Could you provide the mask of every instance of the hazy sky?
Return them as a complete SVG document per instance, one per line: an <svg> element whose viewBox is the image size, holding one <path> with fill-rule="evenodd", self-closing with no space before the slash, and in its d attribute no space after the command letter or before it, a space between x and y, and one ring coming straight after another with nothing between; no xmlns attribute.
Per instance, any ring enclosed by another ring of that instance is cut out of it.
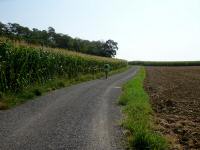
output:
<svg viewBox="0 0 200 150"><path fill-rule="evenodd" d="M50 26L55 28L56 32L68 34L73 37L78 37L90 40L102 40L113 39L119 43L119 48L117 57L129 60L200 60L200 0L0 0L0 21L4 23L15 22L31 28L35 27L39 29L46 29Z"/></svg>

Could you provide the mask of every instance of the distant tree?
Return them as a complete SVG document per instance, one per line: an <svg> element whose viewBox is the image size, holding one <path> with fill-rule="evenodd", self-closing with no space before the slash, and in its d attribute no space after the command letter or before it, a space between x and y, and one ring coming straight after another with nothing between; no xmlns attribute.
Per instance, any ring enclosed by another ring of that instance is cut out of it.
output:
<svg viewBox="0 0 200 150"><path fill-rule="evenodd" d="M101 41L93 41L85 40L78 38L73 38L65 34L56 33L54 28L49 26L48 30L39 30L35 28L31 30L16 23L12 23L4 24L0 22L0 36L4 36L9 38L13 40L22 40L27 42L28 43L32 44L36 44L44 46L54 47L67 49L73 51L94 55L108 57L114 57L116 54L117 49L118 51L117 43L112 40L109 40L105 42Z"/></svg>
<svg viewBox="0 0 200 150"><path fill-rule="evenodd" d="M52 27L48 27L48 33L52 35L56 34L55 33L55 29Z"/></svg>
<svg viewBox="0 0 200 150"><path fill-rule="evenodd" d="M69 47L69 38L71 38L66 35L62 34L55 34L54 38L55 42L55 46L53 47L56 47L68 49Z"/></svg>
<svg viewBox="0 0 200 150"><path fill-rule="evenodd" d="M80 47L81 49L81 40L79 38L75 38L73 43L73 47L75 51L80 52L81 51Z"/></svg>
<svg viewBox="0 0 200 150"><path fill-rule="evenodd" d="M114 57L116 54L117 49L118 51L118 43L113 41L114 40L108 40L108 42L107 40L103 46L103 55L107 57Z"/></svg>
<svg viewBox="0 0 200 150"><path fill-rule="evenodd" d="M40 36L40 31L38 29L34 28L33 27L30 39L30 42L33 44L39 44L39 40L38 40Z"/></svg>
<svg viewBox="0 0 200 150"><path fill-rule="evenodd" d="M0 22L0 36L3 36L4 35L5 25L4 24Z"/></svg>
<svg viewBox="0 0 200 150"><path fill-rule="evenodd" d="M49 39L48 32L46 30L42 30L40 34L40 40L41 38L40 43L42 46L51 46L51 43L49 43Z"/></svg>
<svg viewBox="0 0 200 150"><path fill-rule="evenodd" d="M55 39L55 34L56 36L55 29L52 27L48 27L48 33L47 31L48 35L48 43L49 41L48 45L52 46L50 47L55 47L56 44Z"/></svg>

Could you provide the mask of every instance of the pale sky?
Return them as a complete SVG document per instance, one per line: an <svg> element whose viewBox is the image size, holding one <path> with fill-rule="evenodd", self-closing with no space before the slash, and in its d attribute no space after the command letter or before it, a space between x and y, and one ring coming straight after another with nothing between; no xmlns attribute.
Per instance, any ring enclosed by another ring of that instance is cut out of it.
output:
<svg viewBox="0 0 200 150"><path fill-rule="evenodd" d="M50 26L54 27L57 32L67 34L73 37L77 37L90 40L103 40L112 39L119 43L119 49L116 57L128 60L160 60L164 61L169 60L200 60L200 0L0 0L0 21L4 23L17 23L30 28L46 29Z"/></svg>

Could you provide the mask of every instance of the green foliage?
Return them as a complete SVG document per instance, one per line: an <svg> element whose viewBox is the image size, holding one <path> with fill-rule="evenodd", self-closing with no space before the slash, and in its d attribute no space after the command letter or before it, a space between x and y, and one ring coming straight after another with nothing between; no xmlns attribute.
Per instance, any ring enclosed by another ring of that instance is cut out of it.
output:
<svg viewBox="0 0 200 150"><path fill-rule="evenodd" d="M61 81L59 82L58 82L57 86L58 84L58 88L65 87L65 83Z"/></svg>
<svg viewBox="0 0 200 150"><path fill-rule="evenodd" d="M118 50L117 43L112 40L109 40L105 42L101 41L90 41L77 38L73 38L67 35L63 34L56 33L54 28L50 27L49 26L48 31L44 30L39 30L35 28L31 30L16 23L12 23L4 24L0 22L0 36L4 37L8 37L8 38L13 40L14 41L18 40L19 41L24 41L29 44L33 44L50 47L55 48L61 48L83 53L100 56L108 57L112 57L116 55L116 51Z"/></svg>
<svg viewBox="0 0 200 150"><path fill-rule="evenodd" d="M26 99L31 99L35 96L36 96L35 92L34 88L32 91L30 90L31 91L27 90L22 91L24 92L19 92L18 96L20 99L19 103L17 99L15 101L14 99L10 99L11 102L7 103L10 105L16 105L16 104L24 102Z"/></svg>
<svg viewBox="0 0 200 150"><path fill-rule="evenodd" d="M33 90L33 93L37 96L43 95L42 94L42 93L40 89L37 88Z"/></svg>
<svg viewBox="0 0 200 150"><path fill-rule="evenodd" d="M75 78L81 75L89 74L93 74L93 75L98 73L103 72L103 67L105 63L110 64L113 70L119 69L127 66L127 62L125 61L114 59L98 57L95 57L87 55L83 55L76 53L69 53L65 51L53 49L33 47L19 46L15 46L7 41L0 40L0 91L4 92L8 91L17 92L26 87L35 83L42 84L52 80L56 77ZM64 86L62 83L58 86Z"/></svg>
<svg viewBox="0 0 200 150"><path fill-rule="evenodd" d="M144 68L142 68L135 77L124 85L123 89L123 93L121 97L120 96L119 104L125 105L123 110L126 115L125 119L124 119L122 124L124 128L126 128L130 133L129 138L128 136L129 141L129 145L131 149L136 149L141 150L148 149L163 150L167 149L167 145L165 140L162 136L157 133L154 132L152 128L152 117L151 115L153 112L149 103L149 99L147 93L144 91L143 86L143 81L145 77L145 72Z"/></svg>
<svg viewBox="0 0 200 150"><path fill-rule="evenodd" d="M36 96L38 96L43 93L55 90L63 87L64 86L70 86L71 84L75 84L86 81L99 78L104 76L104 73L100 72L94 75L91 74L81 75L77 77L76 78L76 79L71 78L71 79L61 77L57 78L57 77L51 80L50 80L43 84L32 84L16 93L11 92L3 93L3 99L0 99L0 110L7 109L15 106L25 102L28 100L32 99ZM110 75L125 71L126 70L129 68L127 67L119 69L115 70L114 70L110 72ZM40 94L37 94L38 93Z"/></svg>
<svg viewBox="0 0 200 150"><path fill-rule="evenodd" d="M104 56L108 57L112 57L116 55L116 51L118 50L118 45L117 47L118 43L113 41L114 40L110 40L106 41L103 45L103 52Z"/></svg>
<svg viewBox="0 0 200 150"><path fill-rule="evenodd" d="M3 97L3 94L4 93L0 92L0 101Z"/></svg>
<svg viewBox="0 0 200 150"><path fill-rule="evenodd" d="M200 61L130 61L129 64L131 65L135 65L150 66L200 66Z"/></svg>

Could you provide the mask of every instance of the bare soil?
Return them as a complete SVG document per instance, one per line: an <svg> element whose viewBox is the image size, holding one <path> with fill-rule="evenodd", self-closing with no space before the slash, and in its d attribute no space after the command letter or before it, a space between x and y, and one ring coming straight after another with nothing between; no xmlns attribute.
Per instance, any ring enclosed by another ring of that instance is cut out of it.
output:
<svg viewBox="0 0 200 150"><path fill-rule="evenodd" d="M170 143L170 149L200 149L200 67L147 67L147 76L145 82L145 88L149 95L152 106L155 113L156 130L166 136Z"/></svg>

